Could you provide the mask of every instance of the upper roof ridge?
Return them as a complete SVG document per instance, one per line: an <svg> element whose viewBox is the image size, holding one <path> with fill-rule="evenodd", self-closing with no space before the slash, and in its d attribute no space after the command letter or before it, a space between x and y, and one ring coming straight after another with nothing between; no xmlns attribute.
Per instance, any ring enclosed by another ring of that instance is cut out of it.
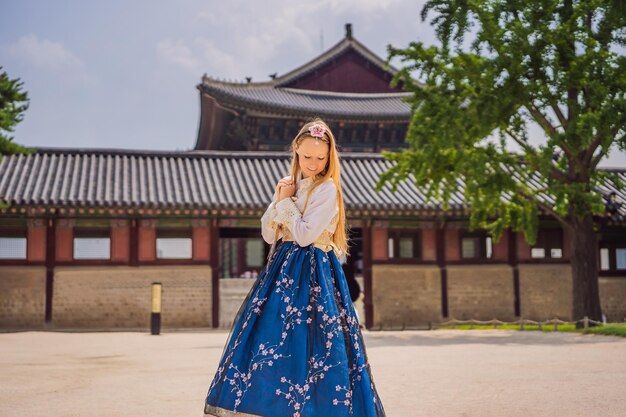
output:
<svg viewBox="0 0 626 417"><path fill-rule="evenodd" d="M352 50L366 59L370 64L384 72L394 75L399 71L359 41L353 35L352 24L347 23L345 37L328 49L304 64L280 76L275 76L269 80L259 82L247 81L237 81L225 80L209 76L205 73L203 76L201 85L213 85L246 86L247 88L264 87L281 87L285 88L299 79L332 61L334 59L350 50Z"/></svg>
<svg viewBox="0 0 626 417"><path fill-rule="evenodd" d="M336 57L351 49L360 54L374 65L378 67L383 71L388 72L393 75L399 71L381 58L352 36L350 29L349 36L345 37L340 41L324 52L306 63L278 77L274 81L277 86L282 86L289 84L302 77L314 70L324 65Z"/></svg>

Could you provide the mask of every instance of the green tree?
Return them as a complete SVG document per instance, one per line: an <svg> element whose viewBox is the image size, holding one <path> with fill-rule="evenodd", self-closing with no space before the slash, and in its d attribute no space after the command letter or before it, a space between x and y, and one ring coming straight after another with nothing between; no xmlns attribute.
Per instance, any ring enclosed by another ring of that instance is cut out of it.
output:
<svg viewBox="0 0 626 417"><path fill-rule="evenodd" d="M404 65L393 80L411 93L412 112L407 137L408 149L398 153L384 152L385 156L395 164L379 178L378 189L388 182L394 187L411 176L428 196L441 201L446 209L449 196L463 184L465 199L470 211L470 228L486 228L497 240L506 228L523 231L530 244L535 243L539 213L553 216L570 232L573 281L573 313L576 320L586 315L599 321L601 315L597 273L597 218L604 215L605 205L596 187L607 180L622 187L617 176L596 167L613 146L626 151L626 59L620 52L626 45L626 7L622 0L429 0L422 9L422 21L431 15L440 45L431 47L415 41L406 48L389 47L389 59L399 59ZM537 123L546 134L541 144L529 140L528 129L531 123Z"/></svg>
<svg viewBox="0 0 626 417"><path fill-rule="evenodd" d="M26 153L31 152L26 148L13 142L13 138L8 135L14 131L14 127L23 120L23 114L28 107L28 97L26 92L22 91L23 83L18 79L11 79L5 71L0 66L0 155L7 155L19 153Z"/></svg>

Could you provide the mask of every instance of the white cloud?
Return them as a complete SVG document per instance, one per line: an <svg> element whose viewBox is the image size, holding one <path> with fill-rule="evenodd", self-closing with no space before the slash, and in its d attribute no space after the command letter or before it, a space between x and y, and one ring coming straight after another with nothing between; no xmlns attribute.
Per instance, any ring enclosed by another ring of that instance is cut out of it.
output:
<svg viewBox="0 0 626 417"><path fill-rule="evenodd" d="M157 56L166 62L172 63L190 71L193 73L197 74L201 73L201 64L189 47L180 41L175 41L168 39L161 41L157 44Z"/></svg>
<svg viewBox="0 0 626 417"><path fill-rule="evenodd" d="M315 18L321 15L322 5L315 3L300 3L296 5L280 0L269 0L263 3L235 0L204 8L196 13L197 31L203 34L186 43L202 69L195 74L206 73L211 76L242 80L247 76L252 76L255 82L269 79L269 74L276 72L280 74L309 59L316 55L320 28L322 21ZM208 36L204 34L209 32L214 36ZM237 12L245 8L245 13Z"/></svg>
<svg viewBox="0 0 626 417"><path fill-rule="evenodd" d="M197 21L201 22L203 24L207 24L211 25L219 23L218 17L215 13L211 11L204 10L197 13L196 17L195 17Z"/></svg>
<svg viewBox="0 0 626 417"><path fill-rule="evenodd" d="M227 75L234 78L244 70L245 65L241 59L238 59L231 53L226 52L215 44L215 42L210 39L202 37L197 37L194 41L194 45L198 50L198 54L201 58L203 66L202 69L202 73L206 72L209 76L214 75Z"/></svg>
<svg viewBox="0 0 626 417"><path fill-rule="evenodd" d="M48 70L53 70L55 71L83 67L83 61L79 58L61 43L52 41L47 39L40 39L34 34L30 34L21 37L14 43L6 47L7 53L13 57L38 67Z"/></svg>
<svg viewBox="0 0 626 417"><path fill-rule="evenodd" d="M344 36L344 23L352 22L358 39L365 42L368 34L379 32L389 24L387 16L393 16L399 27L409 26L413 22L398 21L401 17L412 16L416 21L423 0L410 4L404 0L319 0L315 2L293 2L285 0L268 0L264 2L250 2L242 0L233 0L209 5L203 4L195 13L194 23L197 31L202 33L202 38L197 38L192 47L201 61L203 70L210 75L242 79L246 76L252 76L255 82L269 79L268 74L276 72L280 75L310 60L339 41ZM388 36L395 31L387 29L383 41L368 45L376 48L384 58L385 52L385 43L391 40Z"/></svg>
<svg viewBox="0 0 626 417"><path fill-rule="evenodd" d="M227 42L220 44L217 40L201 36L197 36L191 41L165 39L157 43L157 55L163 61L177 66L197 76L205 72L210 76L242 80L247 76L255 76L255 81L259 81L257 77L267 78L270 72L281 72L276 60L284 57L286 47L292 51L298 49L307 51L306 55L312 55L312 49L308 35L290 22L278 21L265 27L249 27L250 32L229 38ZM255 23L250 21L251 26Z"/></svg>

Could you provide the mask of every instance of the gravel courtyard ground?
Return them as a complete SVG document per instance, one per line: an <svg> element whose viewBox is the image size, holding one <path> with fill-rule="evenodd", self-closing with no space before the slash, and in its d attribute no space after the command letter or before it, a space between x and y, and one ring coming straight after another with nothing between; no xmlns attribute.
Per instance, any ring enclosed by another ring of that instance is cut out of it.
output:
<svg viewBox="0 0 626 417"><path fill-rule="evenodd" d="M626 416L626 339L610 336L489 330L441 330L437 331L363 332L376 386L389 417L518 417ZM200 332L175 332L154 336L144 333L121 332L79 333L47 332L0 333L0 416L57 417L140 417L202 417L203 402L227 336L225 331Z"/></svg>

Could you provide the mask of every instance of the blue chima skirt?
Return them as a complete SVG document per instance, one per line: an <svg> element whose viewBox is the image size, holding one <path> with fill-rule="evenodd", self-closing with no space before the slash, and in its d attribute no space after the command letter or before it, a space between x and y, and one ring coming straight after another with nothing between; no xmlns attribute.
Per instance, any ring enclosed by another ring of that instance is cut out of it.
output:
<svg viewBox="0 0 626 417"><path fill-rule="evenodd" d="M230 417L260 416L265 417L375 417L386 416L375 387L359 325L343 271L334 251L325 252L311 245L303 247L292 241L279 241L275 251L250 291L236 316L216 372L207 395L204 412L207 416Z"/></svg>

